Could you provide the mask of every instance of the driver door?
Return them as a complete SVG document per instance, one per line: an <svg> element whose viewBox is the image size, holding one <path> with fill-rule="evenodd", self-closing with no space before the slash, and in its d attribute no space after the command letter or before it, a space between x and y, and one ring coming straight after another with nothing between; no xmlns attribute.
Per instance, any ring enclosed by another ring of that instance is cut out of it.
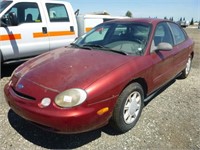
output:
<svg viewBox="0 0 200 150"><path fill-rule="evenodd" d="M37 33L46 32L42 29L46 26L45 19L41 14L43 13L41 8L40 3L32 2L19 2L15 4L14 4L9 11L4 14L3 18L7 18L10 12L14 12L16 15L18 19L19 24L16 26L12 26L9 22L5 22L7 26L8 27L2 27L1 30L1 39L0 37L2 55L4 56L4 61L9 60L21 58L34 56L49 50L49 39L47 35L47 34L41 38L37 38Z"/></svg>
<svg viewBox="0 0 200 150"><path fill-rule="evenodd" d="M154 50L157 48L158 44L163 42L171 44L173 47L173 40L171 32L167 23L165 22L164 22L157 25L152 43L151 49L151 53L150 55L153 62L152 73L152 81L153 89L157 89L168 82L173 76L174 74L174 69L173 58L174 50L158 50L160 49Z"/></svg>

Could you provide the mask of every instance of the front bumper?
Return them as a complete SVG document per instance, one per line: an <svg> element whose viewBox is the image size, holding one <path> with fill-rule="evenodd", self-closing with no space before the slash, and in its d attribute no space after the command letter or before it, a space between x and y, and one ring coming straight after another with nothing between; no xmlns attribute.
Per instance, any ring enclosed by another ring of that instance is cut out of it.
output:
<svg viewBox="0 0 200 150"><path fill-rule="evenodd" d="M8 104L15 113L29 121L33 122L42 127L46 129L54 132L67 133L79 133L88 131L99 128L100 127L108 123L108 121L110 118L112 114L112 110L111 109L107 112L101 115L100 116L97 112L101 109L106 107L110 108L110 104L114 98L110 99L107 101L100 102L100 103L88 106L87 103L85 103L81 105L76 107L63 109L58 107L53 101L51 102L50 106L44 108L40 107L39 101L38 100L34 101L31 101L19 96L15 92L9 84L7 84L4 89L5 95L6 100Z"/></svg>

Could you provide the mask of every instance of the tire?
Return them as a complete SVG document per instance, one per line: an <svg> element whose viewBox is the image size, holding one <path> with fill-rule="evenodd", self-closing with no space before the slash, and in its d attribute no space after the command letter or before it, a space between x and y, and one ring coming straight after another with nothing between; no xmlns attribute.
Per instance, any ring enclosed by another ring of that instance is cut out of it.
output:
<svg viewBox="0 0 200 150"><path fill-rule="evenodd" d="M0 52L0 60L2 65L3 60L3 56L1 52L1 49Z"/></svg>
<svg viewBox="0 0 200 150"><path fill-rule="evenodd" d="M190 72L192 63L192 58L191 54L188 58L185 69L182 71L180 76L179 77L180 79L184 79L187 78Z"/></svg>
<svg viewBox="0 0 200 150"><path fill-rule="evenodd" d="M133 128L136 124L141 114L143 106L144 106L144 92L142 86L138 83L135 82L127 86L120 95L116 103L116 105L114 109L112 118L111 119L111 126L121 133L124 133L128 131Z"/></svg>

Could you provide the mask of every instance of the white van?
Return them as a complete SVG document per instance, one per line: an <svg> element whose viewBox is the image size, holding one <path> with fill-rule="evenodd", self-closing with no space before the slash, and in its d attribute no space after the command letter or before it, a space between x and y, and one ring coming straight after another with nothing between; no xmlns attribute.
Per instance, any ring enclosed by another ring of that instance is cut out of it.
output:
<svg viewBox="0 0 200 150"><path fill-rule="evenodd" d="M72 7L70 3L60 0L0 0L0 39L0 53L1 63L10 62L18 60L24 58L32 57L36 55L40 54L59 47L65 46L74 41L77 36L82 34L98 24L103 22L107 19L115 19L119 17L117 17L92 15L80 16L79 15L77 19Z"/></svg>
<svg viewBox="0 0 200 150"><path fill-rule="evenodd" d="M128 17L117 16L103 15L87 14L85 15L79 15L76 17L78 25L78 32L79 30L78 34L79 36L89 31L95 26L99 24L110 20L117 19L121 19L130 18Z"/></svg>

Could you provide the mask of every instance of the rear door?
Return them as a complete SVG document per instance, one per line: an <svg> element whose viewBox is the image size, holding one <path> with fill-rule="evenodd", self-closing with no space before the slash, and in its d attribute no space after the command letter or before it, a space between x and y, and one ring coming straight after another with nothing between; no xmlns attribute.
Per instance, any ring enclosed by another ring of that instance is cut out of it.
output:
<svg viewBox="0 0 200 150"><path fill-rule="evenodd" d="M34 56L49 50L49 39L46 33L43 34L43 29L46 25L45 19L43 15L43 11L41 7L40 3L34 2L19 2L15 4L4 14L3 18L7 18L10 12L14 12L17 16L19 23L17 26L11 26L8 21L5 23L9 26L3 28L2 26L1 29L1 36L0 40L1 44L1 50L4 57L4 61L6 60Z"/></svg>
<svg viewBox="0 0 200 150"><path fill-rule="evenodd" d="M59 2L50 1L48 2L43 3L43 8L45 9L45 13L47 20L47 32L49 36L50 42L50 49L54 49L60 47L65 46L74 41L74 40L77 36L77 26L74 13L69 3Z"/></svg>
<svg viewBox="0 0 200 150"><path fill-rule="evenodd" d="M188 59L189 54L189 50L188 50L190 45L192 45L187 40L187 36L185 32L176 24L174 23L169 23L170 27L172 31L175 43L174 50L174 64L175 68L174 72L177 74L181 72L185 67Z"/></svg>

